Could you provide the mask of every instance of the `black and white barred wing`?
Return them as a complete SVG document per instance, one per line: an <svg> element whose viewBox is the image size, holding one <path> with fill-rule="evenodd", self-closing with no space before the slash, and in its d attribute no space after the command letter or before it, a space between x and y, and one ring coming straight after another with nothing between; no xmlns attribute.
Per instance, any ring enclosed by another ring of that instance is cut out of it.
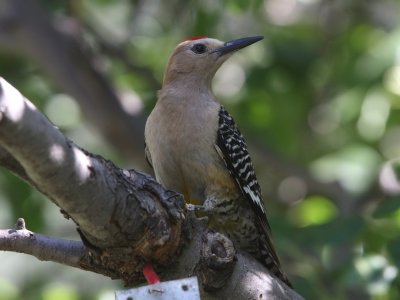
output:
<svg viewBox="0 0 400 300"><path fill-rule="evenodd" d="M222 105L219 112L219 128L217 136L216 150L224 161L231 175L236 182L244 197L249 201L250 205L254 211L261 230L260 234L262 234L261 241L261 251L266 253L261 253L265 256L269 257L269 261L266 261L267 266L279 268L280 264L274 247L271 238L271 233L270 226L268 222L261 193L261 189L257 180L253 165L250 156L248 152L246 143L242 135L236 125L233 119Z"/></svg>

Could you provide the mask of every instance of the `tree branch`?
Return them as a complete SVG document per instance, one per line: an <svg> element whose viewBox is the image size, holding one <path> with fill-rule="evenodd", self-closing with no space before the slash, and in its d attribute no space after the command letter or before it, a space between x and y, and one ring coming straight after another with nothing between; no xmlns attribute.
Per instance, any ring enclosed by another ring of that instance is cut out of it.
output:
<svg viewBox="0 0 400 300"><path fill-rule="evenodd" d="M16 226L12 229L0 230L0 249L3 250L29 254L34 256L40 260L57 262L61 264L71 266L77 268L79 267L79 262L86 253L86 249L82 242L77 241L57 239L34 233L26 229L24 220L21 217L17 222Z"/></svg>
<svg viewBox="0 0 400 300"><path fill-rule="evenodd" d="M109 161L89 153L78 147L64 136L26 99L4 79L0 78L0 148L0 164L11 168L13 172L22 177L47 196L60 207L65 216L70 217L78 226L82 242L63 241L38 235L28 231L20 223L15 230L1 231L0 249L28 253L41 259L50 260L81 268L115 278L120 278L130 285L139 284L143 279L141 273L144 261L152 261L162 274L164 280L179 278L197 274L203 279L202 284L204 299L217 299L226 298L234 293L238 295L238 299L257 298L261 295L272 296L278 299L302 299L296 293L270 274L263 266L250 257L235 252L229 241L217 234L210 234L207 228L197 222L188 224L184 214L184 202L179 194L164 189L149 176L133 170L125 170L118 168ZM221 279L217 284L210 284L208 273Z"/></svg>
<svg viewBox="0 0 400 300"><path fill-rule="evenodd" d="M12 172L19 177L28 183L32 185L34 185L34 184L30 179L26 173L25 170L17 160L9 153L3 148L0 145L0 166L2 166Z"/></svg>
<svg viewBox="0 0 400 300"><path fill-rule="evenodd" d="M263 266L249 256L238 253L228 245L229 255L221 254L221 239L227 239L219 234L209 233L204 233L205 228L201 224L197 224L192 233L192 242L185 248L176 264L169 266L168 272L163 273L163 280L170 280L197 274L202 284L202 300L230 299L233 294L236 299L276 299L299 300L304 299L267 272ZM119 278L118 274L111 269L105 268L101 261L96 260L96 256L90 253L82 242L52 238L35 233L18 224L24 221L20 217L14 229L0 230L0 249L28 254L45 261L51 261L105 275L111 278ZM207 249L208 255L198 249L199 245ZM212 276L206 279L202 276ZM220 248L216 252L213 248ZM222 273L222 280L218 273Z"/></svg>
<svg viewBox="0 0 400 300"><path fill-rule="evenodd" d="M13 158L12 162L16 160L22 166L13 169L18 175L22 174L26 179L58 205L66 216L72 218L79 228L87 243L93 249L101 248L100 259L107 254L109 263L107 267L121 270L120 278L131 281L133 272L137 274L144 259L151 259L161 264L168 262L176 253L182 243L182 233L181 228L184 220L182 214L183 200L181 196L173 192L165 190L147 175L131 170L123 170L116 167L110 162L98 156L86 152L67 139L27 100L15 89L4 80L0 78L0 144ZM141 258L134 261L130 260L130 265L122 271L120 261L136 255ZM127 279L125 273L129 275Z"/></svg>

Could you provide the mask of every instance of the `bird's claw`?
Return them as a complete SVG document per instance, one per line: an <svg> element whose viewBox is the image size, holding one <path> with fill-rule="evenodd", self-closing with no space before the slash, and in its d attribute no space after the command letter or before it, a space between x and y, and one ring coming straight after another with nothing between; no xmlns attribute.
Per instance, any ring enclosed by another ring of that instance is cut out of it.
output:
<svg viewBox="0 0 400 300"><path fill-rule="evenodd" d="M205 210L204 206L200 205L188 204L186 204L186 208L189 212L190 211L194 212L201 211Z"/></svg>

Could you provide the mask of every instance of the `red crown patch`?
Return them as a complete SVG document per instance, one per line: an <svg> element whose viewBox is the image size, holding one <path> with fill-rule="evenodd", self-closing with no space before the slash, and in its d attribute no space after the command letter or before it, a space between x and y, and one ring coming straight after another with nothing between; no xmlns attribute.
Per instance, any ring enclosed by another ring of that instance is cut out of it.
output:
<svg viewBox="0 0 400 300"><path fill-rule="evenodd" d="M207 38L207 36L195 36L188 38L182 41L183 42L196 40L200 39Z"/></svg>

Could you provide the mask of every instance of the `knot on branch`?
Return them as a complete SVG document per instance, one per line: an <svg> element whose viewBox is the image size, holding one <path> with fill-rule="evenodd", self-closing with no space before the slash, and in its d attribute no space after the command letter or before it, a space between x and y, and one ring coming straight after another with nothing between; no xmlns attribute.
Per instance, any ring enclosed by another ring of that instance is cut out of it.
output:
<svg viewBox="0 0 400 300"><path fill-rule="evenodd" d="M140 197L134 196L135 200L138 201L140 208L145 213L141 215L143 224L143 234L138 238L133 238L133 248L135 254L144 258L164 265L170 263L177 253L177 249L181 246L183 234L182 228L185 221L184 208L184 201L182 195L172 191L165 189L150 176L146 174L132 170L129 172L134 172L136 181L140 189L135 192L140 192Z"/></svg>
<svg viewBox="0 0 400 300"><path fill-rule="evenodd" d="M197 267L197 275L205 291L214 291L223 287L229 279L233 271L236 260L236 251L231 240L224 235L220 233L208 231L203 235L202 245L199 263Z"/></svg>
<svg viewBox="0 0 400 300"><path fill-rule="evenodd" d="M18 218L16 223L15 225L15 229L18 230L24 230L26 229L25 224L25 220L22 218Z"/></svg>
<svg viewBox="0 0 400 300"><path fill-rule="evenodd" d="M161 269L173 262L179 252L185 238L185 233L183 229L185 221L183 197L179 194L165 189L150 176L134 170L125 170L117 168L110 162L100 157L95 157L101 161L116 180L117 190L121 191L115 201L114 209L111 213L108 226L114 231L114 245L109 245L93 236L81 226L78 231L88 251L88 256L80 262L82 267L87 268L98 265L108 270L110 277L123 279L126 285L134 285L143 281L142 269L145 262L151 261L157 269Z"/></svg>

